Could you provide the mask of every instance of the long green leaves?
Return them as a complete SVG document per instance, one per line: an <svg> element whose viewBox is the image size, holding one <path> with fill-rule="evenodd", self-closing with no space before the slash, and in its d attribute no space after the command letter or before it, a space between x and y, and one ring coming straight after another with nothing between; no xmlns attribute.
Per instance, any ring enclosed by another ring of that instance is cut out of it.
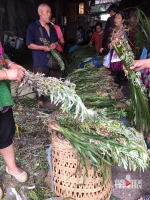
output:
<svg viewBox="0 0 150 200"><path fill-rule="evenodd" d="M150 20L146 15L144 12L139 9L137 9L137 16L139 20L139 23L137 25L140 27L141 31L139 30L136 31L135 38L135 42L137 47L141 47L141 48L145 47L149 48L150 42Z"/></svg>
<svg viewBox="0 0 150 200"><path fill-rule="evenodd" d="M78 120L74 120L71 116L58 116L57 119L59 126L53 126L53 129L63 134L69 141L72 146L76 149L78 153L78 157L80 161L79 164L81 165L79 168L84 166L86 169L86 160L89 158L95 170L99 169L102 173L103 179L104 181L106 174L105 169L102 168L102 165L109 166L117 164L125 169L136 170L137 168L143 170L147 168L149 159L148 155L146 151L146 147L145 143L143 139L143 135L138 132L133 128L128 128L124 126L121 122L113 120L108 119L108 118L97 115L97 117L93 119L87 120L82 123Z"/></svg>
<svg viewBox="0 0 150 200"><path fill-rule="evenodd" d="M113 47L120 58L125 67L128 71L128 77L130 85L130 89L132 105L132 109L131 112L133 113L132 116L132 120L137 130L141 131L142 129L143 131L146 130L147 132L150 127L150 116L147 103L146 92L146 88L142 83L142 82L139 77L139 73L137 73L131 70L130 67L130 66L134 65L134 56L128 43L127 39L125 38L119 37L121 38L117 38L117 42L112 41L112 43Z"/></svg>

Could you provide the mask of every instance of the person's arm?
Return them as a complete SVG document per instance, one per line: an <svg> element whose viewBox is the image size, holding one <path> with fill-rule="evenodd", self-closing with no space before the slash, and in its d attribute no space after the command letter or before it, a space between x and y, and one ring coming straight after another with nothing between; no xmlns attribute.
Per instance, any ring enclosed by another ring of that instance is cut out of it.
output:
<svg viewBox="0 0 150 200"><path fill-rule="evenodd" d="M50 34L52 37L51 41L52 39L50 46L50 50L53 50L57 48L58 44L58 38L56 30L52 24L50 24Z"/></svg>
<svg viewBox="0 0 150 200"><path fill-rule="evenodd" d="M146 68L150 68L150 59L144 59L142 60L135 60L135 61L134 65L129 68L136 71L139 71Z"/></svg>
<svg viewBox="0 0 150 200"><path fill-rule="evenodd" d="M5 62L5 66L3 66L7 69L5 70L0 70L0 80L14 80L20 82L24 75L24 73L26 70L26 69L19 65L11 61L5 53L3 53L3 55Z"/></svg>
<svg viewBox="0 0 150 200"><path fill-rule="evenodd" d="M95 34L93 33L92 37L89 43L89 46L93 46L92 45L95 40Z"/></svg>
<svg viewBox="0 0 150 200"><path fill-rule="evenodd" d="M53 49L47 46L41 45L37 45L32 43L27 46L27 47L32 50L41 50L47 52L48 52Z"/></svg>
<svg viewBox="0 0 150 200"><path fill-rule="evenodd" d="M58 40L60 40L60 44L63 45L65 44L65 41L63 37Z"/></svg>
<svg viewBox="0 0 150 200"><path fill-rule="evenodd" d="M57 34L59 41L60 45L64 45L65 41L61 30L59 26L58 25Z"/></svg>
<svg viewBox="0 0 150 200"><path fill-rule="evenodd" d="M34 25L32 24L30 25L29 26L27 30L26 41L26 43L27 47L32 50L41 50L47 52L49 52L51 50L50 47L42 45L43 44L40 45L34 44L34 36L35 38L34 31Z"/></svg>
<svg viewBox="0 0 150 200"><path fill-rule="evenodd" d="M3 57L5 61L5 63L4 68L8 69L12 69L19 68L24 71L26 70L26 69L12 61L11 61L7 55L7 53L6 55L3 51Z"/></svg>
<svg viewBox="0 0 150 200"><path fill-rule="evenodd" d="M13 62L9 59L7 59L9 58L5 59L5 65L7 69L19 69L23 71L26 71L26 69L20 65L17 64Z"/></svg>
<svg viewBox="0 0 150 200"><path fill-rule="evenodd" d="M110 26L111 26L110 17L109 17L106 22L104 32L104 36L102 42L102 48L104 49L106 47L107 39L108 39Z"/></svg>
<svg viewBox="0 0 150 200"><path fill-rule="evenodd" d="M18 68L17 70L17 68L15 69L1 70L0 71L0 80L12 80L20 82L24 75L24 71L22 71L22 70Z"/></svg>

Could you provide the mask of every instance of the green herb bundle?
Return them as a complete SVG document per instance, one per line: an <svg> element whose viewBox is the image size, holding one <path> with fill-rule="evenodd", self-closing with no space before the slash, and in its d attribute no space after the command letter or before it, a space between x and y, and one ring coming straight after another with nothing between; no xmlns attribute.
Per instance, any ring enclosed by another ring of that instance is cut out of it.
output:
<svg viewBox="0 0 150 200"><path fill-rule="evenodd" d="M122 167L135 171L137 169L145 170L148 166L149 157L146 150L146 146L143 137L143 135L138 132L133 128L129 128L125 127L122 123L116 120L111 120L106 117L100 115L96 115L98 116L92 119L87 120L82 123L78 120L74 120L71 116L57 116L56 120L58 124L53 123L52 129L63 134L69 141L72 146L76 149L78 153L78 157L80 161L80 167L86 167L86 159L90 159L95 170L100 169L102 173L104 180L105 178L105 169L102 168L103 164L107 166L111 166L117 164Z"/></svg>
<svg viewBox="0 0 150 200"><path fill-rule="evenodd" d="M52 55L59 65L62 72L63 71L65 70L65 64L60 53L56 50L55 49L50 51ZM49 47L50 45L49 41L48 41L44 38L40 38L40 40L44 45Z"/></svg>
<svg viewBox="0 0 150 200"><path fill-rule="evenodd" d="M132 102L131 109L132 107L131 114L131 118L133 121L134 126L135 124L136 129L140 131L141 129L148 130L150 127L150 116L147 103L146 92L146 88L143 84L139 77L141 73L133 71L130 68L130 66L134 65L134 55L129 44L127 39L122 37L122 30L118 33L117 34L115 30L112 34L111 43L114 49L120 58L124 66L128 72L128 77L130 85L131 100Z"/></svg>

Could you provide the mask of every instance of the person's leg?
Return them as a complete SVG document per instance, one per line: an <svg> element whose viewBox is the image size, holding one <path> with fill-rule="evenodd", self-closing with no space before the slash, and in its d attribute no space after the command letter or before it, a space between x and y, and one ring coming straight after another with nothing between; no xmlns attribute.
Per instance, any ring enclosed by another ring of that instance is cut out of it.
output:
<svg viewBox="0 0 150 200"><path fill-rule="evenodd" d="M54 77L59 79L61 76L61 71L62 70L58 69L49 68L49 74L45 75L48 77ZM44 106L51 110L53 110L53 111L58 109L61 105L60 103L57 105L53 104L55 103L50 101L45 101ZM57 67L56 68L58 67L59 68L57 63L53 62L55 64L56 64Z"/></svg>
<svg viewBox="0 0 150 200"><path fill-rule="evenodd" d="M59 79L60 77L61 79L61 70L59 69L50 69L50 77L54 77Z"/></svg>
<svg viewBox="0 0 150 200"><path fill-rule="evenodd" d="M46 78L48 76L49 72L49 67L45 66L47 67L33 67L33 71L36 75L36 73L40 73L45 74ZM44 95L42 95L39 97L37 93L37 95L38 105L43 106L44 106Z"/></svg>
<svg viewBox="0 0 150 200"><path fill-rule="evenodd" d="M17 167L16 165L14 153L14 149L12 143L11 145L5 148L1 149L0 148L0 153L6 163L6 164L8 168L9 173L12 174L17 175L23 172L22 171L22 170Z"/></svg>
<svg viewBox="0 0 150 200"><path fill-rule="evenodd" d="M2 199L3 193L1 187L0 188L0 200Z"/></svg>
<svg viewBox="0 0 150 200"><path fill-rule="evenodd" d="M13 137L15 133L15 124L12 109L9 109L8 111L4 113L0 112L0 154L3 158L6 163L7 167L6 166L6 171L7 173L12 175L20 182L24 182L27 180L27 176L26 172L25 172L17 167L16 165L14 153L14 150L12 142Z"/></svg>

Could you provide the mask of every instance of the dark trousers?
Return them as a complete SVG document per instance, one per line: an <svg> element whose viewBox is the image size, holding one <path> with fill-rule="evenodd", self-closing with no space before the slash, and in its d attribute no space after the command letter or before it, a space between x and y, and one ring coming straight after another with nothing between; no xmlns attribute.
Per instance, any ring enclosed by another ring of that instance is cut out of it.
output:
<svg viewBox="0 0 150 200"><path fill-rule="evenodd" d="M45 77L51 77L60 78L61 76L61 70L60 69L56 69L50 68L47 66L45 67L33 67L33 72L35 73L39 72L37 73L41 73L45 74ZM39 100L43 101L44 100L44 96L43 95L39 97L36 98Z"/></svg>
<svg viewBox="0 0 150 200"><path fill-rule="evenodd" d="M11 145L12 144L12 140L15 133L15 126L13 114L12 109L9 109L7 112L3 113L0 112L0 149L6 148L7 147Z"/></svg>
<svg viewBox="0 0 150 200"><path fill-rule="evenodd" d="M47 67L33 67L33 72L35 73L39 72L37 73L44 73L46 77L53 77L60 78L61 76L61 70L59 69L53 69L46 66Z"/></svg>

